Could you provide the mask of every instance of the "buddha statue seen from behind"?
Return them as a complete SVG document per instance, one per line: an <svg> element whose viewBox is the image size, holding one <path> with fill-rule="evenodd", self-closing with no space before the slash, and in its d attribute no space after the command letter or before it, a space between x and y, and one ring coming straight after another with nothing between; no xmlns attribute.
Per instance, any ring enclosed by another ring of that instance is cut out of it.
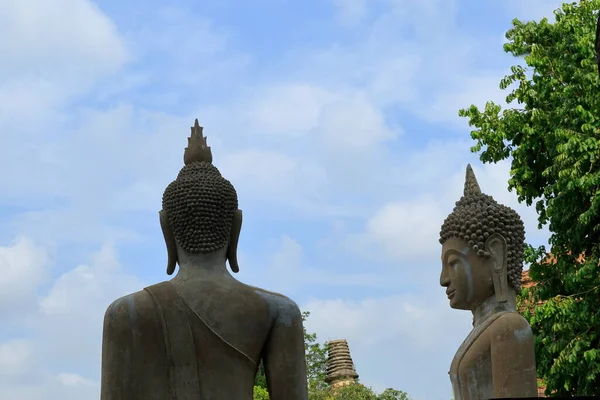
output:
<svg viewBox="0 0 600 400"><path fill-rule="evenodd" d="M473 315L473 328L456 353L450 368L450 374L455 400L475 400L498 398L537 397L537 387L533 336L529 323L516 311L516 293L520 288L525 234L523 222L514 210L498 203L491 197L481 192L470 164L467 168L464 194L442 225L440 239L442 246L442 270L439 283L445 288L452 308L471 311Z"/></svg>
<svg viewBox="0 0 600 400"><path fill-rule="evenodd" d="M168 255L167 272L171 276L179 264L179 271L174 278L116 300L108 308L105 315L103 336L101 400L147 400L252 399L254 382L259 363L263 361L270 397L274 400L307 400L306 364L301 312L296 304L285 296L246 285L238 281L226 270L227 260L233 272L238 272L237 247L242 221L235 189L212 164L212 155L197 119L184 154L184 166L175 180L166 189L163 196L163 208L159 215Z"/></svg>

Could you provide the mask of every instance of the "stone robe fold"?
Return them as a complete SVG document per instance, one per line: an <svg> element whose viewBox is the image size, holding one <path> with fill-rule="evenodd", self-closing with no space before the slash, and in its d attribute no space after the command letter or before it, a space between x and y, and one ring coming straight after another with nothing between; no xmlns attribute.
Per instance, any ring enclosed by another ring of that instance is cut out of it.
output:
<svg viewBox="0 0 600 400"><path fill-rule="evenodd" d="M225 399L252 400L254 380L258 365L236 348L224 340L193 311L180 297L170 282L163 282L118 300L106 311L103 340L101 400L220 400Z"/></svg>
<svg viewBox="0 0 600 400"><path fill-rule="evenodd" d="M489 316L478 325L474 327L457 351L452 361L449 373L453 389L454 400L479 400L493 398L493 386L491 356L489 347L489 340L484 347L485 351L481 352L481 348L474 349L474 345L480 340L482 335L496 320L510 311L501 311Z"/></svg>

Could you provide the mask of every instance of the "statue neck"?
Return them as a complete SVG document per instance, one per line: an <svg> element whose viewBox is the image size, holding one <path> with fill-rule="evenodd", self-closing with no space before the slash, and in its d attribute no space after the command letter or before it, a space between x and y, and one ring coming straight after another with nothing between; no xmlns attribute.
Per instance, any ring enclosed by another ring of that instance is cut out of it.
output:
<svg viewBox="0 0 600 400"><path fill-rule="evenodd" d="M500 311L505 311L516 312L516 295L513 289L509 288L508 300L502 303L498 302L495 295L490 296L472 311L473 315L473 326L476 327L477 326L487 319L487 318Z"/></svg>
<svg viewBox="0 0 600 400"><path fill-rule="evenodd" d="M193 279L216 279L220 278L231 277L226 264L226 256L227 246L221 249L211 253L191 253L184 250L177 244L177 250L179 270L176 276L172 281L177 282L181 282Z"/></svg>

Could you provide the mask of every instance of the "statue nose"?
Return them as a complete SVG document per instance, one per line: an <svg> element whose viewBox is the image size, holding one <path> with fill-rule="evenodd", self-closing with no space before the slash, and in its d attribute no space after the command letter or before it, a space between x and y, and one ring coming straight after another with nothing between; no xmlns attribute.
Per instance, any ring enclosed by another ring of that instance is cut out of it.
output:
<svg viewBox="0 0 600 400"><path fill-rule="evenodd" d="M444 267L440 275L440 285L444 287L448 287L450 283L450 280L449 275L446 270Z"/></svg>

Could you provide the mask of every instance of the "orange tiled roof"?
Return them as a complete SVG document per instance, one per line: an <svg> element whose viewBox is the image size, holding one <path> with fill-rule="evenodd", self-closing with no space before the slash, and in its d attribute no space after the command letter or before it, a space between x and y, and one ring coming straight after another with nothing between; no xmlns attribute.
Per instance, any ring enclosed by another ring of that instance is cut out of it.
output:
<svg viewBox="0 0 600 400"><path fill-rule="evenodd" d="M525 270L523 271L522 272L521 283L521 287L524 288L529 288L535 286L535 283L534 283L529 275L529 270Z"/></svg>
<svg viewBox="0 0 600 400"><path fill-rule="evenodd" d="M529 271L522 271L521 284L522 288L530 288L535 286L535 281L534 283L529 275ZM557 261L556 257L551 253L546 256L546 258L540 264L555 264ZM575 261L578 264L582 263L585 259L584 255L580 254Z"/></svg>
<svg viewBox="0 0 600 400"><path fill-rule="evenodd" d="M529 275L529 270L523 271L522 272L521 283L521 287L524 288L529 288L533 287L537 284L536 283L532 281L531 277ZM526 310L528 307L529 299L523 299L521 306L518 311L523 314ZM536 304L539 305L544 303L540 301ZM533 309L531 309L530 312L533 313Z"/></svg>

